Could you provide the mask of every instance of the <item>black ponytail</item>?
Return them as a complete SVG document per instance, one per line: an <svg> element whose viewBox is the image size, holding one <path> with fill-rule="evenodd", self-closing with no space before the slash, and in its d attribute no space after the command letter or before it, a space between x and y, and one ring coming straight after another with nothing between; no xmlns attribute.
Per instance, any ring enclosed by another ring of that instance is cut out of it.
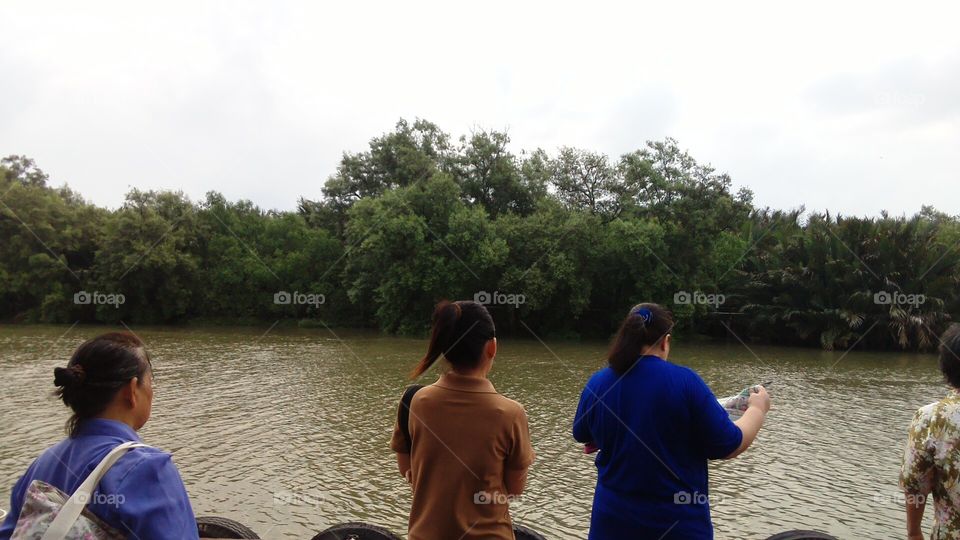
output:
<svg viewBox="0 0 960 540"><path fill-rule="evenodd" d="M660 305L652 303L641 303L632 308L623 322L611 345L608 355L608 361L611 368L619 375L625 374L639 357L643 349L659 342L672 331L674 324L671 313Z"/></svg>
<svg viewBox="0 0 960 540"><path fill-rule="evenodd" d="M455 368L469 369L477 366L481 360L484 347L489 340L495 337L495 329L493 321L486 308L481 304L471 301L463 301L451 302L444 300L435 307L432 320L432 330L427 352L411 373L411 379L419 378L442 354Z"/></svg>

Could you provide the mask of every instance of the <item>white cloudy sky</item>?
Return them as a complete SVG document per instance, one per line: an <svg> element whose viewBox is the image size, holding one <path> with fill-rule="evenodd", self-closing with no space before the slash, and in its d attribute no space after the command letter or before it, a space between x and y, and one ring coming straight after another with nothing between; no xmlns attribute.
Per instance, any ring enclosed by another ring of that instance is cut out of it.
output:
<svg viewBox="0 0 960 540"><path fill-rule="evenodd" d="M66 182L98 205L117 206L130 187L181 189L195 199L212 189L271 208L292 209L298 197L319 198L322 185L344 150L361 151L371 137L391 129L399 117L429 119L456 136L476 127L509 129L515 150L573 145L616 155L670 135L699 159L731 174L736 185L753 188L757 204L783 208L827 209L845 214L914 213L927 203L952 214L960 213L957 158L960 145L960 10L956 2L741 2L476 2L459 6L452 2L167 2L157 3L5 2L0 7L0 154L30 155L58 183Z"/></svg>

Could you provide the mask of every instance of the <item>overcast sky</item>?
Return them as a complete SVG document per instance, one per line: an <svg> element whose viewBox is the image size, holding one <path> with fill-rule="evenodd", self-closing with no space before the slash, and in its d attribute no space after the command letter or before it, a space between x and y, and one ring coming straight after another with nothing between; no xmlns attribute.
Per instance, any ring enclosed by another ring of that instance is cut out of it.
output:
<svg viewBox="0 0 960 540"><path fill-rule="evenodd" d="M960 31L960 4L910 2L697 2L475 2L459 6L452 2L165 2L159 3L5 2L0 7L0 154L27 154L59 184L65 182L98 205L118 206L128 188L180 189L196 200L214 189L233 199L246 198L266 208L293 209L299 196L316 199L343 152L364 150L369 139L391 129L399 118L426 118L456 137L477 127L509 130L514 150L578 146L616 156L657 138L674 137L701 162L708 162L754 192L757 205L788 209L799 206L862 215L916 213L924 203L960 215Z"/></svg>

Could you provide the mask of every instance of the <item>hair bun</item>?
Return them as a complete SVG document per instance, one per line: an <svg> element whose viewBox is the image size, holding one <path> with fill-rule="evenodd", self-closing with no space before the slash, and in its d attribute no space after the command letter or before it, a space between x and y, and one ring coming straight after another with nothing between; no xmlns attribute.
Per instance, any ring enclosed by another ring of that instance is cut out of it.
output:
<svg viewBox="0 0 960 540"><path fill-rule="evenodd" d="M65 368L61 367L54 368L54 382L55 386L66 388L71 386L83 384L85 377L85 373L82 367L78 365L74 365Z"/></svg>

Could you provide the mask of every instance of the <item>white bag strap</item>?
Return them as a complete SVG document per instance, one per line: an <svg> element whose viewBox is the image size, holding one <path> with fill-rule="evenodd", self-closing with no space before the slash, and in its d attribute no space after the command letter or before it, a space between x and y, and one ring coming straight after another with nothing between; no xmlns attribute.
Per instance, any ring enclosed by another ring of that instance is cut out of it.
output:
<svg viewBox="0 0 960 540"><path fill-rule="evenodd" d="M131 441L119 445L110 451L64 504L40 540L63 540L79 517L105 473L130 449L138 447L150 447L147 445Z"/></svg>

